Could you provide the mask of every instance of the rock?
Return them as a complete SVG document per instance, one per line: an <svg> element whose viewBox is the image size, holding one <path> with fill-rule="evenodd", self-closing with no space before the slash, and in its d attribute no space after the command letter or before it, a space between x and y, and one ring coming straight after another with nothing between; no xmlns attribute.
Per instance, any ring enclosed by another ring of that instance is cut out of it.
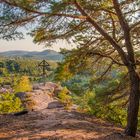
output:
<svg viewBox="0 0 140 140"><path fill-rule="evenodd" d="M25 110L30 111L36 111L41 110L47 108L56 108L63 107L63 105L57 101L54 101L54 99L63 88L59 85L55 83L50 82L46 82L45 86L43 83L35 84L33 86L33 91L29 92L21 92L16 94L21 100L25 109Z"/></svg>
<svg viewBox="0 0 140 140"><path fill-rule="evenodd" d="M33 90L39 90L48 91L54 95L54 96L58 96L57 95L63 88L59 85L55 83L50 82L46 82L45 87L43 83L35 84L33 86Z"/></svg>
<svg viewBox="0 0 140 140"><path fill-rule="evenodd" d="M33 90L39 90L42 85L43 87L43 84L39 83L37 83L33 85Z"/></svg>
<svg viewBox="0 0 140 140"><path fill-rule="evenodd" d="M71 109L77 111L77 110L79 106L74 104L71 106Z"/></svg>
<svg viewBox="0 0 140 140"><path fill-rule="evenodd" d="M15 94L17 95L16 96L20 98L22 100L24 100L26 97L26 93L24 92L19 92Z"/></svg>
<svg viewBox="0 0 140 140"><path fill-rule="evenodd" d="M25 92L18 92L17 94L16 92L16 97L18 97L21 101L24 109L25 108L26 110L26 102L27 96Z"/></svg>
<svg viewBox="0 0 140 140"><path fill-rule="evenodd" d="M59 108L64 107L64 105L58 101L54 101L50 103L49 102L47 109Z"/></svg>
<svg viewBox="0 0 140 140"><path fill-rule="evenodd" d="M20 98L25 109L26 110L31 111L35 111L47 108L48 107L48 103L50 103L53 99L50 92L46 90L47 91L39 90L34 90L31 92L21 92L16 94L16 96Z"/></svg>

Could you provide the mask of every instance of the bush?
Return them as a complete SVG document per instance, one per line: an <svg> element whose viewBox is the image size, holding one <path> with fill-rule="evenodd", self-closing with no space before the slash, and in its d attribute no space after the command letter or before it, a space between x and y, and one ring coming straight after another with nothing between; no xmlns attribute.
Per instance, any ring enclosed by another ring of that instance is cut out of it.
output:
<svg viewBox="0 0 140 140"><path fill-rule="evenodd" d="M97 103L92 109L92 111L90 113L94 115L99 118L103 118L102 119L110 121L116 123L114 124L118 124L122 126L126 126L126 122L127 112L125 108L121 108L117 106L119 105L117 105L113 103L112 103L108 105L103 104L101 103Z"/></svg>
<svg viewBox="0 0 140 140"><path fill-rule="evenodd" d="M70 109L69 108L72 104L72 98L69 94L69 91L65 86L60 92L58 95L59 100L64 104L66 105L66 109Z"/></svg>
<svg viewBox="0 0 140 140"><path fill-rule="evenodd" d="M0 97L0 114L4 114L18 112L23 110L22 104L20 99L19 98L14 95L16 94L10 93L4 93L6 94L1 94Z"/></svg>
<svg viewBox="0 0 140 140"><path fill-rule="evenodd" d="M95 93L92 91L87 90L85 94L83 96L79 97L77 97L77 99L75 98L76 105L77 103L79 106L78 110L81 112L91 112L93 109L93 107L95 103Z"/></svg>
<svg viewBox="0 0 140 140"><path fill-rule="evenodd" d="M18 80L14 87L15 92L27 92L32 90L32 87L29 80L28 76L22 76L19 81Z"/></svg>
<svg viewBox="0 0 140 140"><path fill-rule="evenodd" d="M127 110L124 108L120 108L118 107L121 101L117 101L109 104L105 104L97 99L96 95L94 91L91 91L87 90L84 94L84 95L80 97L81 96L77 96L73 97L74 101L78 106L78 111L94 115L97 117L110 121L117 123L115 124L121 124L119 125L125 126L126 124Z"/></svg>

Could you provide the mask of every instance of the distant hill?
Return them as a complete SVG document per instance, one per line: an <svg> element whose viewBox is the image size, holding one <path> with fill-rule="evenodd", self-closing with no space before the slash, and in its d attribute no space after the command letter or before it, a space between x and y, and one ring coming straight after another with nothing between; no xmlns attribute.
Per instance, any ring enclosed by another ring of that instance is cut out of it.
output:
<svg viewBox="0 0 140 140"><path fill-rule="evenodd" d="M12 51L0 52L0 56L13 58L14 57L24 57L28 58L26 57L37 59L45 59L50 60L61 61L63 59L63 55L58 52L57 52L53 50L45 50L41 52L33 51L32 52L26 51Z"/></svg>

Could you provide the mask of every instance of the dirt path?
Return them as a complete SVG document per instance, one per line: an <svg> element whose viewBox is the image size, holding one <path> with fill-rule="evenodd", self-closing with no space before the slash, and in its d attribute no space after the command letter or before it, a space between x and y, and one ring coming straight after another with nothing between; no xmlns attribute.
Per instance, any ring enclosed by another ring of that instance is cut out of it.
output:
<svg viewBox="0 0 140 140"><path fill-rule="evenodd" d="M121 128L114 127L113 124L110 124L106 122L100 120L94 117L90 117L86 115L78 113L72 110L73 111L67 111L62 108L53 108L51 109L44 109L40 111L36 112L31 112L31 113L20 116L6 116L0 117L0 140L132 140L134 139L125 136L120 133L123 131ZM140 140L140 136L139 138L135 139L134 140Z"/></svg>

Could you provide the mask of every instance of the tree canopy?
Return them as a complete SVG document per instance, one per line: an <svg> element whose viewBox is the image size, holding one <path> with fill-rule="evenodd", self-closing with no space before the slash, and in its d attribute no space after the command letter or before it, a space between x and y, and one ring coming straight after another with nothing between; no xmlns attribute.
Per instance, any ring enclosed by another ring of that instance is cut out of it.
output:
<svg viewBox="0 0 140 140"><path fill-rule="evenodd" d="M23 27L25 27L34 38L34 42L37 43L52 44L59 39L65 39L71 42L75 42L77 45L77 50L73 54L74 57L72 58L73 62L78 62L79 67L85 60L86 64L88 58L92 58L93 62L103 63L110 59L110 64L105 63L108 68L102 73L106 74L106 71L111 68L113 64L126 67L128 72L130 85L130 92L128 112L128 121L125 133L128 135L135 136L137 128L137 118L139 107L140 89L139 91L140 81L139 73L140 55L140 50L139 46L140 42L140 0L100 0L96 1L90 0L0 0L0 8L2 9L0 12L0 38L10 40L8 39L23 38Z"/></svg>

